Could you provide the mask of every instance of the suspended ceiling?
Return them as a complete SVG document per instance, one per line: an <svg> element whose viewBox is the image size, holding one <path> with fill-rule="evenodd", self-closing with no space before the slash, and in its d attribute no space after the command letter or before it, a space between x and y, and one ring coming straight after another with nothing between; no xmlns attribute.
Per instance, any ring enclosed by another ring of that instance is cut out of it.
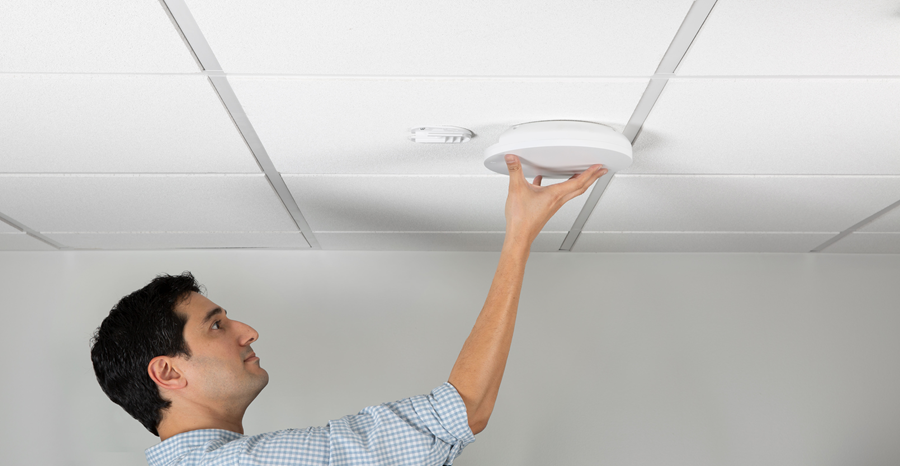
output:
<svg viewBox="0 0 900 466"><path fill-rule="evenodd" d="M763 252L900 253L900 117L900 13L896 1L652 0L573 2L370 2L81 0L68 2L4 2L0 11L0 250L243 248L369 250L500 251L508 178L483 168L483 150L512 124L547 119L589 120L609 124L634 140L634 164L563 207L535 241L533 251L612 252ZM406 139L410 128L423 125L461 125L477 134L468 144L416 144Z"/></svg>

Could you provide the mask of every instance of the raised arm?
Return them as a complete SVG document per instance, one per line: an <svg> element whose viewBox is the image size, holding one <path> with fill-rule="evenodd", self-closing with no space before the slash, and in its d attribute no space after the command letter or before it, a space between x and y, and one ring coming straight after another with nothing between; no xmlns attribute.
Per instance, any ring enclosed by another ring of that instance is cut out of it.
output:
<svg viewBox="0 0 900 466"><path fill-rule="evenodd" d="M466 406L470 428L476 435L486 427L494 406L510 349L524 273L532 242L550 218L569 200L582 194L601 176L608 172L602 166L596 165L562 183L546 187L540 187L541 177L536 177L533 184L528 183L523 174L518 157L508 154L506 158L510 174L509 191L505 209L506 234L497 270L484 306L454 365L448 381L457 389Z"/></svg>

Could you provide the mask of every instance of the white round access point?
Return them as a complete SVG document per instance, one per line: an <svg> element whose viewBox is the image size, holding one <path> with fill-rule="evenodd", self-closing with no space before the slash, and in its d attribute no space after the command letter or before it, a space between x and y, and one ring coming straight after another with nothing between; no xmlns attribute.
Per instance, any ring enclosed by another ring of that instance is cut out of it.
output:
<svg viewBox="0 0 900 466"><path fill-rule="evenodd" d="M485 149L485 166L495 172L508 175L507 165L504 158L507 153L519 156L524 176L530 178L541 174L545 178L568 178L577 173L583 172L593 164L603 164L610 174L628 167L632 162L632 146L627 138L610 127L599 123L571 120L549 120L525 123L514 126L500 135L498 143Z"/></svg>

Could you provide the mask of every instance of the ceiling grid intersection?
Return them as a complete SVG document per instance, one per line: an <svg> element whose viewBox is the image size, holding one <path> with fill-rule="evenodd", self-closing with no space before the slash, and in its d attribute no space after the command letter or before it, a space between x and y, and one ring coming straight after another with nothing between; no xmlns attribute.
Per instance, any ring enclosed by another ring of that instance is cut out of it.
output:
<svg viewBox="0 0 900 466"><path fill-rule="evenodd" d="M230 248L305 248L335 250L495 250L504 231L496 212L506 194L505 175L482 174L481 147L515 121L573 118L622 122L614 127L629 139L637 156L629 168L598 179L589 192L557 213L542 233L540 252L702 252L897 253L900 223L900 162L896 158L898 112L891 102L900 90L900 66L875 59L897 51L886 12L873 5L851 9L833 5L815 12L770 0L764 9L713 0L691 0L650 9L658 0L641 0L626 8L616 1L548 8L526 2L514 16L496 6L477 6L470 16L427 29L413 13L376 11L350 3L336 8L277 0L264 7L211 0L167 0L123 7L108 1L94 25L70 22L41 4L17 8L33 20L5 23L13 54L0 67L9 109L0 177L0 250ZM406 142L397 132L430 121L470 126L481 138L466 146L425 146ZM480 26L503 16L520 22L565 27L580 44L552 35L534 42L525 34L499 36ZM475 45L489 49L461 57L448 52ZM187 207L204 215L174 220L166 209L185 214ZM407 24L394 32L384 24ZM34 21L40 12L51 21Z"/></svg>
<svg viewBox="0 0 900 466"><path fill-rule="evenodd" d="M14 228L23 232L29 236L49 245L59 250L69 249L61 244L43 235L39 232L26 226L0 212L0 221L4 222Z"/></svg>
<svg viewBox="0 0 900 466"><path fill-rule="evenodd" d="M718 0L695 0L669 46L627 124L623 133L633 145L653 107L665 88L669 78L674 77L675 70L684 57ZM602 177L596 182L580 212L560 247L559 251L570 251L580 235L583 228L615 174L611 173Z"/></svg>
<svg viewBox="0 0 900 466"><path fill-rule="evenodd" d="M232 88L214 53L187 6L183 0L160 0L187 46L200 65L228 113L273 189L281 200L289 214L312 249L321 249L319 243L280 174L276 169Z"/></svg>
<svg viewBox="0 0 900 466"><path fill-rule="evenodd" d="M857 231L863 227L871 223L900 206L900 199L885 208L855 224L810 251L813 253L821 252L835 243L844 238Z"/></svg>

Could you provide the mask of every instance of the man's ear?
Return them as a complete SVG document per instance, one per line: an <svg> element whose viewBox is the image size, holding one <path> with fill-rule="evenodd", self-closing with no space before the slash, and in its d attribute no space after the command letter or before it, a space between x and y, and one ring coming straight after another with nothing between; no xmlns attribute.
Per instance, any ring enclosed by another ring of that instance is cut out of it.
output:
<svg viewBox="0 0 900 466"><path fill-rule="evenodd" d="M183 388L187 386L187 382L186 378L174 365L173 357L165 356L157 356L151 360L148 366L148 373L152 380L161 388L172 390Z"/></svg>

